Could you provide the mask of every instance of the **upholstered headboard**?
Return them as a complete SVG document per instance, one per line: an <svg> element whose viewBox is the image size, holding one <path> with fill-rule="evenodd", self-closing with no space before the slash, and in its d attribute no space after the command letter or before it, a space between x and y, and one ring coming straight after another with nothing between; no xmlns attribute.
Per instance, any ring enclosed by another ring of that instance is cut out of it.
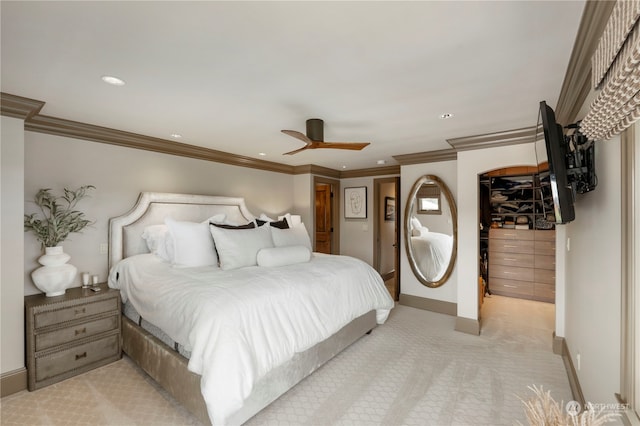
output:
<svg viewBox="0 0 640 426"><path fill-rule="evenodd" d="M227 222L244 223L251 221L255 218L247 208L243 198L233 197L213 196L167 193L142 192L133 208L125 214L109 220L109 270L119 261L130 256L149 252L145 242L141 237L145 227L158 224L163 224L166 217L170 217L176 220L200 222L216 214L225 213Z"/></svg>

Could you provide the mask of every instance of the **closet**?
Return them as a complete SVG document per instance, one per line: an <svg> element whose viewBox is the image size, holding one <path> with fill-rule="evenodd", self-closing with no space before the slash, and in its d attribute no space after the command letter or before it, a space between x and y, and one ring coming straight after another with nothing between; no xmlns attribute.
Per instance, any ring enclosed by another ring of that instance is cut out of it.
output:
<svg viewBox="0 0 640 426"><path fill-rule="evenodd" d="M553 303L555 299L555 229L552 196L548 172L538 173L538 169L533 167L516 167L492 171L480 177L480 249L482 277L485 283L487 292L505 296L530 299Z"/></svg>

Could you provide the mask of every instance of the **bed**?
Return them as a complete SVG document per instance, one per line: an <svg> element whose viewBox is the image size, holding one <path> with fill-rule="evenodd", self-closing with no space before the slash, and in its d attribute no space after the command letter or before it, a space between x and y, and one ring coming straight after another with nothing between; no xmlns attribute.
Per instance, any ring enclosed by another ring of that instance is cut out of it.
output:
<svg viewBox="0 0 640 426"><path fill-rule="evenodd" d="M149 252L148 242L141 236L148 230L171 220L186 224L206 223L214 218L224 218L224 223L241 224L253 222L256 218L247 208L242 198L144 192L129 213L109 220L109 286L120 289L123 299L123 351L166 390L203 422L217 424L242 424L342 350L386 320L393 303L379 275L366 263L349 257L312 254L308 261L280 264L280 253L287 250L295 257L306 250L285 244L294 231L278 231L269 224L249 230L230 230L213 227L219 265L179 267ZM228 256L228 243L220 235L231 235L272 235L272 243L278 235L282 246L259 249L257 259L268 259L261 264L236 267L238 259ZM267 252L271 257L259 256Z"/></svg>

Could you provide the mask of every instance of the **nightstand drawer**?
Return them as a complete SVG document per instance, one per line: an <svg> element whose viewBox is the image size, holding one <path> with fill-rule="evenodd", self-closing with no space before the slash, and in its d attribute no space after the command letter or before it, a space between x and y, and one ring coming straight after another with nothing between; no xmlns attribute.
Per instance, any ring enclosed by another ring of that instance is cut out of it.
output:
<svg viewBox="0 0 640 426"><path fill-rule="evenodd" d="M55 346L92 336L106 331L115 330L118 326L118 314L108 317L86 322L63 328L39 334L35 336L35 350L40 351Z"/></svg>
<svg viewBox="0 0 640 426"><path fill-rule="evenodd" d="M119 332L95 341L79 345L66 349L37 357L35 361L35 381L42 381L67 372L81 368L100 361L104 359L119 355L120 351L119 338Z"/></svg>
<svg viewBox="0 0 640 426"><path fill-rule="evenodd" d="M48 311L36 314L34 320L36 329L43 327L77 319L84 318L94 315L118 310L118 299L114 297L104 300L70 307L52 311Z"/></svg>

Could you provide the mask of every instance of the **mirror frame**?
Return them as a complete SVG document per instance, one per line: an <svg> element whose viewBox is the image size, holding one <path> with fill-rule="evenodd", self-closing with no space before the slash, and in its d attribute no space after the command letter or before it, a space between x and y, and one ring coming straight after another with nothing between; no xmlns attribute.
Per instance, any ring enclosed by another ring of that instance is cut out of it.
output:
<svg viewBox="0 0 640 426"><path fill-rule="evenodd" d="M404 226L404 234L405 250L409 264L416 278L424 285L431 288L436 288L441 286L449 279L454 267L457 256L457 208L451 192L445 183L438 177L434 175L424 175L415 182L412 188L405 205ZM428 279L417 266L413 249L410 243L411 239L409 228L411 213L415 205L417 193L422 185L428 182L434 182L439 186L448 204L451 215L453 235L453 244L451 256L447 269L441 278L435 282Z"/></svg>

